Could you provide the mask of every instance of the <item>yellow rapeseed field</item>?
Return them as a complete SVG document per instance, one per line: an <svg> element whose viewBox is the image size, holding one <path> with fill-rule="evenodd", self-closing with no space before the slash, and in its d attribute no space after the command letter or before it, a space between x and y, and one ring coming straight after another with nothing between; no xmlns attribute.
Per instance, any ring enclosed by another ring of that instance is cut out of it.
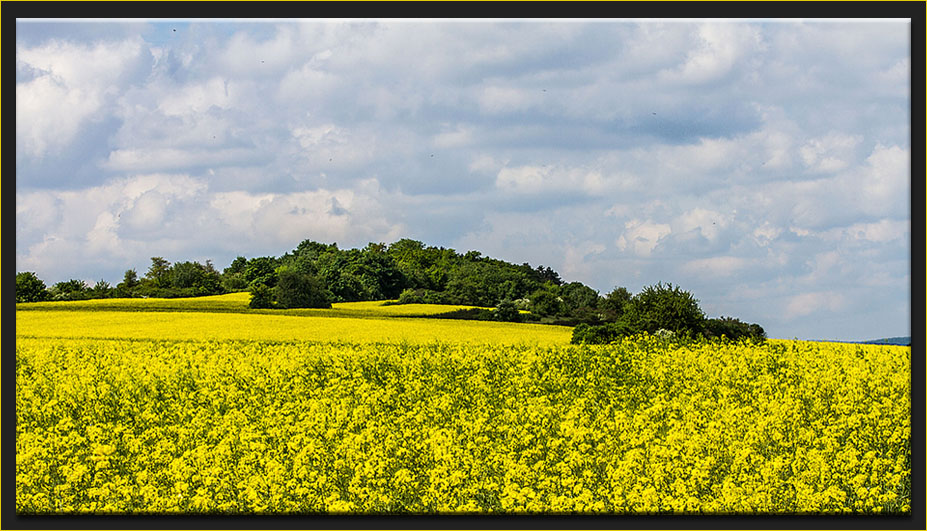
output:
<svg viewBox="0 0 927 531"><path fill-rule="evenodd" d="M627 513L906 513L910 511L910 348L783 341L752 343L684 343L643 336L607 346L568 345L570 329L486 322L194 312L45 311L17 311L16 378L16 510L23 513L334 513L582 512Z"/></svg>
<svg viewBox="0 0 927 531"><path fill-rule="evenodd" d="M193 340L201 339L271 341L328 341L335 340L361 342L436 342L510 344L528 343L542 345L568 344L573 330L560 326L438 319L338 317L301 316L297 315L189 312L61 311L35 311L17 313L16 331L19 337L111 338Z"/></svg>

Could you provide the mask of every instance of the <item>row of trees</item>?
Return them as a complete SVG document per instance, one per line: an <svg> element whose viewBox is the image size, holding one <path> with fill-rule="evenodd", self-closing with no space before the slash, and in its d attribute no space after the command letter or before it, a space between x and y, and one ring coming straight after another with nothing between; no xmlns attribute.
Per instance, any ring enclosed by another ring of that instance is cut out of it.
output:
<svg viewBox="0 0 927 531"><path fill-rule="evenodd" d="M727 338L735 341L743 339L765 341L766 333L760 325L746 323L731 317L708 318L699 306L692 294L672 284L658 284L646 287L632 298L623 288L620 297L622 304L607 322L597 324L588 322L580 323L574 328L572 342L594 344L610 343L622 337L645 332L652 334L681 337Z"/></svg>
<svg viewBox="0 0 927 531"><path fill-rule="evenodd" d="M77 300L109 298L156 297L172 298L200 296L219 294L227 292L223 277L208 260L203 264L196 262L185 261L172 264L162 257L153 257L151 265L145 275L141 279L135 269L130 269L125 272L123 280L114 286L103 280L98 281L91 288L85 281L72 279L55 283L49 288L32 272L16 273L16 302L34 302L56 300Z"/></svg>
<svg viewBox="0 0 927 531"><path fill-rule="evenodd" d="M394 300L399 304L413 303L454 304L496 308L493 310L462 312L459 317L513 321L526 321L577 326L576 342L602 342L633 332L667 330L671 332L711 336L766 337L759 325L750 325L731 318L707 319L691 294L671 285L656 284L633 296L625 287L618 287L604 295L579 282L564 282L551 267L514 264L483 256L477 251L459 253L453 249L429 246L415 240L402 239L391 244L371 243L361 249L339 249L337 245L306 240L282 256L237 257L220 274L207 259L205 264L186 261L172 264L162 257L153 257L148 271L140 278L134 268L125 272L124 280L114 287L102 280L92 287L76 279L57 283L49 289L32 273L17 274L17 301L66 300L107 297L176 297L210 295L238 291L250 291L252 308L330 307L332 303L371 300Z"/></svg>

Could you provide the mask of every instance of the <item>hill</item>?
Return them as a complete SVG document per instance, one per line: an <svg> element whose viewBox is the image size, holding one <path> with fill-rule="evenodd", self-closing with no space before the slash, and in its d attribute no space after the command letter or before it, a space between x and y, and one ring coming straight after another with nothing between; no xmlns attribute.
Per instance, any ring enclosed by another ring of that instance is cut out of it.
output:
<svg viewBox="0 0 927 531"><path fill-rule="evenodd" d="M283 312L298 309L330 309L333 304L380 301L389 301L397 305L446 305L445 318L526 322L570 326L586 325L576 338L577 342L598 343L638 332L656 333L660 331L714 337L766 339L762 327L731 317L709 318L702 311L695 296L675 285L659 282L635 295L620 285L605 295L578 281L566 282L550 267L511 263L481 255L480 251L459 252L409 239L401 239L391 244L371 243L360 249L341 249L337 245L306 240L282 256L237 257L221 272L207 260L205 264L187 261L172 263L163 257L152 257L150 266L143 276L133 269L126 270L123 281L112 287L102 279L91 288L79 280L60 281L49 288L32 272L18 272L15 280L18 309L26 309L25 303L94 299L93 309L118 308L125 302L104 302L116 299L144 299L147 310L190 311L190 305L169 303L170 298L203 297L249 292L248 308ZM236 311L224 300L202 302L223 311Z"/></svg>
<svg viewBox="0 0 927 531"><path fill-rule="evenodd" d="M911 336L903 336L901 337L894 337L877 339L858 342L862 344L885 345L890 345L911 346Z"/></svg>

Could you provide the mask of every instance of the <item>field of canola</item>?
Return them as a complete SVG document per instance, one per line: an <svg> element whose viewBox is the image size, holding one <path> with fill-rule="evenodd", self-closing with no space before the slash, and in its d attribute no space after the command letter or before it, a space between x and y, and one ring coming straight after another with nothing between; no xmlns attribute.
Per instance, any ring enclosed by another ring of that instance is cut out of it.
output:
<svg viewBox="0 0 927 531"><path fill-rule="evenodd" d="M365 317L246 315L236 313L18 310L16 357L17 462L16 509L23 513L293 513L594 512L617 513L906 513L910 511L910 348L770 340L767 344L678 343L645 336L608 346L569 346L569 329L523 325L374 316L378 309L368 303ZM246 323L255 317L285 320Z"/></svg>

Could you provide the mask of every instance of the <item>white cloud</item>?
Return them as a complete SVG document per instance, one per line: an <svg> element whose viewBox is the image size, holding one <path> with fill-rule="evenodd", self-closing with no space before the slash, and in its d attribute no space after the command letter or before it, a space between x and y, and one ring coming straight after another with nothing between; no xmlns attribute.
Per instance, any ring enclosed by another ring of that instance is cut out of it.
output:
<svg viewBox="0 0 927 531"><path fill-rule="evenodd" d="M777 238L784 230L780 227L773 226L769 221L765 221L762 225L753 230L751 235L757 244L764 247Z"/></svg>
<svg viewBox="0 0 927 531"><path fill-rule="evenodd" d="M822 312L828 313L840 311L846 307L846 299L844 295L838 292L830 291L817 291L815 292L803 293L790 297L787 302L784 309L784 319L790 320Z"/></svg>
<svg viewBox="0 0 927 531"><path fill-rule="evenodd" d="M606 246L600 243L591 241L586 242L568 243L566 247L560 272L562 278L569 279L590 279L594 270L588 262L588 259L602 254L606 250Z"/></svg>
<svg viewBox="0 0 927 531"><path fill-rule="evenodd" d="M750 265L750 261L740 257L732 256L718 256L714 257L692 260L687 262L682 265L681 269L684 273L692 275L710 278L725 277L738 273L743 269Z"/></svg>
<svg viewBox="0 0 927 531"><path fill-rule="evenodd" d="M181 116L192 114L204 113L214 106L220 108L229 108L235 104L235 85L224 79L216 77L207 80L192 82L176 88L162 96L159 103L159 109L167 116Z"/></svg>
<svg viewBox="0 0 927 531"><path fill-rule="evenodd" d="M802 160L811 171L822 173L839 171L849 166L852 161L855 149L863 139L861 135L849 135L833 132L821 137L812 139L803 145L799 150Z"/></svg>
<svg viewBox="0 0 927 531"><path fill-rule="evenodd" d="M592 194L600 192L607 186L607 179L598 170L578 167L570 167L526 165L514 167L504 167L498 171L495 183L496 187L501 190L514 192L519 194L534 195L555 191L564 192L574 192L579 191Z"/></svg>
<svg viewBox="0 0 927 531"><path fill-rule="evenodd" d="M337 75L323 70L314 62L310 61L304 64L299 68L288 71L279 83L275 96L282 102L293 102L302 99L311 99L308 101L322 101L339 87L342 81Z"/></svg>
<svg viewBox="0 0 927 531"><path fill-rule="evenodd" d="M861 209L868 214L904 217L910 216L909 205L911 175L910 170L910 156L909 151L898 146L889 146L877 145L867 159L858 178L860 186L856 195Z"/></svg>
<svg viewBox="0 0 927 531"><path fill-rule="evenodd" d="M622 251L628 251L640 257L648 257L654 249L660 242L660 240L672 232L669 224L652 223L651 221L643 221L635 219L625 223L625 229L616 241L617 248Z"/></svg>
<svg viewBox="0 0 927 531"><path fill-rule="evenodd" d="M854 224L845 229L846 234L853 238L879 243L884 243L901 240L906 242L910 237L910 220L881 220L874 223Z"/></svg>
<svg viewBox="0 0 927 531"><path fill-rule="evenodd" d="M664 79L694 84L700 84L715 81L725 76L744 58L761 45L761 39L757 30L747 25L724 23L707 23L699 26L695 48L689 52L684 63L679 68L664 72Z"/></svg>
<svg viewBox="0 0 927 531"><path fill-rule="evenodd" d="M40 157L49 152L57 152L72 141L87 121L101 118L99 111L107 101L111 100L122 90L120 79L142 56L141 40L134 39L121 42L86 45L55 41L36 47L17 46L16 54L17 68L34 71L35 77L27 81L16 81L16 96L17 150L33 157Z"/></svg>
<svg viewBox="0 0 927 531"><path fill-rule="evenodd" d="M403 236L402 225L388 219L382 205L390 203L375 180L362 181L352 188L287 193L255 194L243 191L211 192L206 182L184 175L153 174L112 181L102 186L73 192L35 191L17 196L17 217L26 233L39 234L28 247L17 251L17 269L28 267L41 270L40 277L63 278L72 268L99 260L122 267L144 264L152 254L182 253L169 259L182 259L208 250L241 253L266 249L281 254L306 238L328 241L362 241L366 238L392 240ZM63 263L48 258L60 252L68 253L72 261Z"/></svg>
<svg viewBox="0 0 927 531"><path fill-rule="evenodd" d="M223 166L237 164L246 164L259 155L253 149L245 148L212 149L191 147L192 148L140 148L118 149L110 152L107 159L100 165L107 170L126 173L181 170L193 167L212 166Z"/></svg>
<svg viewBox="0 0 927 531"><path fill-rule="evenodd" d="M732 216L715 211L703 208L696 208L685 212L674 220L674 232L683 233L698 230L700 234L710 241L713 241L717 239L721 231L729 225Z"/></svg>

